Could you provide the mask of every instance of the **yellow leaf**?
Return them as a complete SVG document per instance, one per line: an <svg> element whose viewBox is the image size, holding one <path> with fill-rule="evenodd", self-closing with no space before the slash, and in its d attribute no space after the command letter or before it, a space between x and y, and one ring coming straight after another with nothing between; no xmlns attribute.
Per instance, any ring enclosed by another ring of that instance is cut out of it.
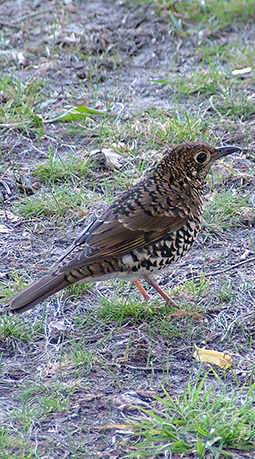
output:
<svg viewBox="0 0 255 459"><path fill-rule="evenodd" d="M194 351L193 357L197 360L201 362L206 362L217 365L222 368L226 369L232 366L232 359L230 356L218 351L210 350L199 348L196 345L195 353Z"/></svg>

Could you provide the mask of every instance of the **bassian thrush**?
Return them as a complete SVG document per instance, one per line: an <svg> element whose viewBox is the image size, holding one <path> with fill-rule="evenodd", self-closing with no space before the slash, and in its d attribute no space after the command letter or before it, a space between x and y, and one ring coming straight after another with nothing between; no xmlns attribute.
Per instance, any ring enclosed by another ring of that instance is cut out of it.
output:
<svg viewBox="0 0 255 459"><path fill-rule="evenodd" d="M166 301L170 300L153 279L153 275L158 273L182 256L192 245L196 239L201 226L203 191L205 179L214 161L233 153L241 151L239 147L229 146L213 147L205 143L197 142L187 142L167 151L165 155L152 174L126 191L100 216L82 231L73 244L51 268L46 275L19 293L9 301L8 309L14 313L26 311L55 293L72 284L117 278L134 282L145 299L149 297L138 279L144 279L158 291Z"/></svg>

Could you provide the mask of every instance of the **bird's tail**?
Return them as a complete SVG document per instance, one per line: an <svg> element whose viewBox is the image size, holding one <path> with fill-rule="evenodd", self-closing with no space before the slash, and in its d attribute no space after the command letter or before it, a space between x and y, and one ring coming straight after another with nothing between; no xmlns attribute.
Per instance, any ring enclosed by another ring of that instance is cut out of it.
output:
<svg viewBox="0 0 255 459"><path fill-rule="evenodd" d="M52 273L43 277L43 278L29 286L24 290L20 292L10 300L8 307L5 307L5 310L9 310L13 313L21 313L28 310L34 306L47 298L55 293L71 284L66 280L65 273L57 274Z"/></svg>

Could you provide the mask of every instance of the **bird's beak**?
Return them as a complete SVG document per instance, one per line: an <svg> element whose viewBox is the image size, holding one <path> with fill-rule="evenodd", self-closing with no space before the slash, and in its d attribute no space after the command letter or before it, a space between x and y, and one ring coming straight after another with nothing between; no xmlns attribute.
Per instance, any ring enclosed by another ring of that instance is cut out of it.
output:
<svg viewBox="0 0 255 459"><path fill-rule="evenodd" d="M216 147L216 151L218 155L217 158L225 157L226 156L235 153L243 151L241 149L241 148L234 146L223 146L219 147Z"/></svg>

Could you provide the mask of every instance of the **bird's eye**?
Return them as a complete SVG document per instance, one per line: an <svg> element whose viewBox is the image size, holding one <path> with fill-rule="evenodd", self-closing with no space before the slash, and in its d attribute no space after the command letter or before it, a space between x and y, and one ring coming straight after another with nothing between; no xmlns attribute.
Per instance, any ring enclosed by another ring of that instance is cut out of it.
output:
<svg viewBox="0 0 255 459"><path fill-rule="evenodd" d="M195 158L196 162L202 165L202 164L206 163L209 159L209 155L204 152L201 152L200 154L199 152Z"/></svg>

